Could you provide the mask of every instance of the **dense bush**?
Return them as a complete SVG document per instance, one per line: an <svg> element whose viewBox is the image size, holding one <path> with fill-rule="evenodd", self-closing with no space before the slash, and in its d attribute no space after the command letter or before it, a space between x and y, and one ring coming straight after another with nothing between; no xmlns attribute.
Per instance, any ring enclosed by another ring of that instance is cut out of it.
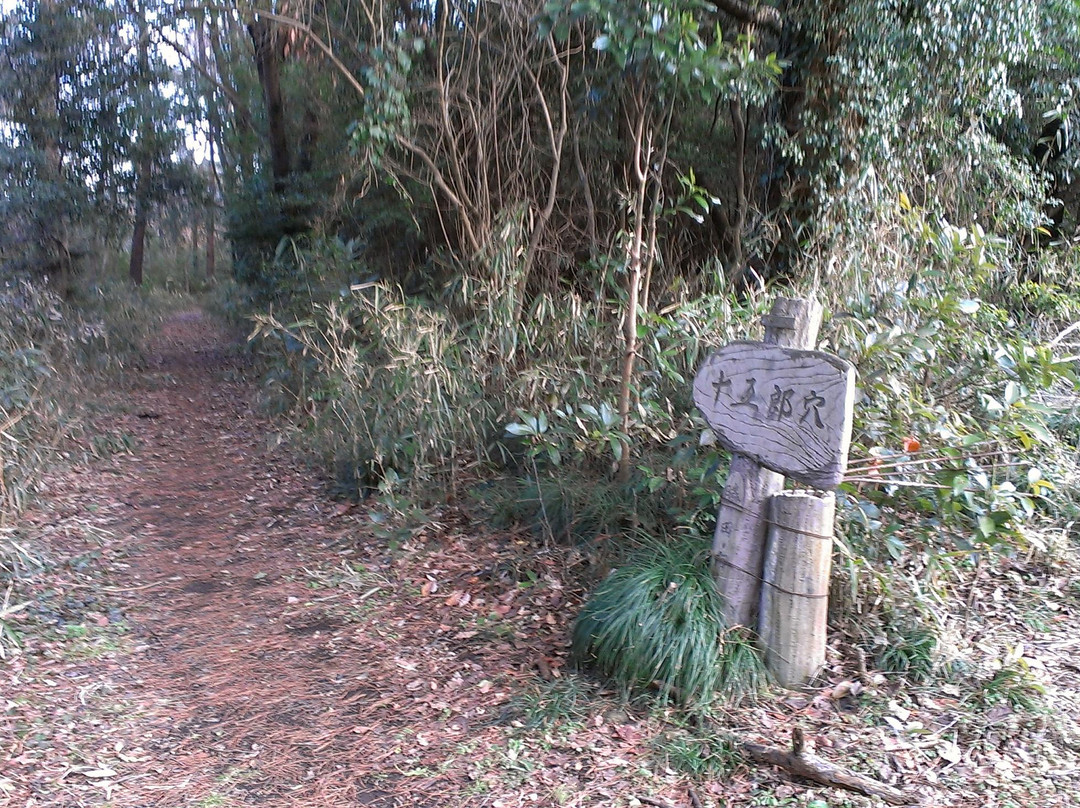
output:
<svg viewBox="0 0 1080 808"><path fill-rule="evenodd" d="M579 662L592 664L605 674L635 689L657 688L662 696L695 708L707 707L719 695L735 697L754 692L764 684L764 672L749 636L741 629L728 629L723 620L722 599L707 568L707 543L685 535L662 541L651 540L598 586L583 608L574 627L572 651Z"/></svg>

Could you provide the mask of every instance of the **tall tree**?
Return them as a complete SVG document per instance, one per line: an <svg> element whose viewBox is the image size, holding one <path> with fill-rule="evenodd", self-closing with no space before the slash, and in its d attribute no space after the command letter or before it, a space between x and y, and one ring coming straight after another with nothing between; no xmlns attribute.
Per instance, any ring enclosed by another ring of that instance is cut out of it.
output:
<svg viewBox="0 0 1080 808"><path fill-rule="evenodd" d="M153 137L153 120L149 110L145 106L141 111L137 146L138 156L137 160L133 226L129 260L129 278L134 285L143 284L144 268L144 258L153 154L151 148ZM151 90L152 77L150 72L149 51L150 30L147 18L146 2L144 0L137 5L135 20L138 40L137 45L137 60L133 77L133 84L144 98L148 98Z"/></svg>

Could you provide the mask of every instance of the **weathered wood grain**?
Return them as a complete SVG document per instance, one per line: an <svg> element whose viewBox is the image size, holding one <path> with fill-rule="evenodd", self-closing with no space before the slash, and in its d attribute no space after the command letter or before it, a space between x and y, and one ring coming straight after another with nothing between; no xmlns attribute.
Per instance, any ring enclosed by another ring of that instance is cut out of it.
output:
<svg viewBox="0 0 1080 808"><path fill-rule="evenodd" d="M740 747L746 755L753 760L782 768L795 775L828 786L841 788L871 797L878 798L891 805L907 805L916 803L915 797L884 783L829 762L809 752L801 751L791 751L744 741Z"/></svg>
<svg viewBox="0 0 1080 808"><path fill-rule="evenodd" d="M820 495L805 491L783 491L772 496L769 503L769 526L762 574L761 605L758 632L765 651L766 666L781 686L800 687L807 684L825 664L829 580L830 576L835 509L835 495L831 492Z"/></svg>
<svg viewBox="0 0 1080 808"><path fill-rule="evenodd" d="M712 354L697 374L694 385L695 402L723 445L791 478L819 488L833 488L843 479L850 440L854 392L854 370L848 362L823 352L784 348L756 342L734 342Z"/></svg>
<svg viewBox="0 0 1080 808"><path fill-rule="evenodd" d="M784 477L744 455L736 453L732 459L717 518L712 551L712 572L725 602L724 616L729 625L740 625L756 629L760 595L760 583L766 531L766 504L769 496L783 489ZM810 348L815 344L823 309L816 301L790 298L776 298L769 315L764 318L766 344L787 348Z"/></svg>

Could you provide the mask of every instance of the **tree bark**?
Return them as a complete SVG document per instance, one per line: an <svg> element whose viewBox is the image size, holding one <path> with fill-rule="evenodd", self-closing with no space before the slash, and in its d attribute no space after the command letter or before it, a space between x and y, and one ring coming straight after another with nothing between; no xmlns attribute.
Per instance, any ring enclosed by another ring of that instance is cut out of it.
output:
<svg viewBox="0 0 1080 808"><path fill-rule="evenodd" d="M257 72L267 110L268 130L268 140L270 148L271 164L275 190L280 193L284 190L286 180L290 172L290 157L286 127L285 110L281 81L281 68L286 40L281 34L278 24L258 15L247 27L253 43Z"/></svg>
<svg viewBox="0 0 1080 808"><path fill-rule="evenodd" d="M44 154L43 179L54 186L56 197L63 199L64 174L63 167L64 158L60 140L61 130L61 98L60 91L63 56L55 50L59 46L52 39L52 27L59 16L64 13L57 0L42 0L38 9L36 24L40 30L35 39L36 58L46 77L41 95L33 99L31 119L26 123L29 140ZM35 224L39 232L40 263L62 297L66 297L69 292L72 263L68 243L67 224L68 216L66 210L58 209L55 204L36 210Z"/></svg>
<svg viewBox="0 0 1080 808"><path fill-rule="evenodd" d="M193 203L191 213L191 254L192 276L196 278L199 274L200 255L199 232L202 216L198 205ZM190 283L185 285L190 287Z"/></svg>
<svg viewBox="0 0 1080 808"><path fill-rule="evenodd" d="M206 93L208 142L208 174L209 196L205 213L206 217L205 277L207 281L213 281L216 274L216 229L215 215L216 201L219 182L215 161L215 151L217 132L217 118L213 90ZM204 27L200 25L197 33L198 63L204 76L210 78L208 67L207 45Z"/></svg>
<svg viewBox="0 0 1080 808"><path fill-rule="evenodd" d="M136 209L130 253L129 268L129 279L135 286L141 286L144 279L144 261L145 239L147 224L146 204L141 198L144 194L144 190L139 190L136 195L140 197L136 202ZM148 170L140 165L140 171L139 188L145 190L145 182L143 178Z"/></svg>
<svg viewBox="0 0 1080 808"><path fill-rule="evenodd" d="M147 226L151 163L150 142L152 135L152 122L145 107L142 111L138 146L140 154L137 169L135 212L129 264L129 280L136 286L142 285L144 277L144 262L145 240ZM138 59L137 63L139 90L146 91L149 78L149 32L146 17L145 2L139 6L138 16L139 34Z"/></svg>
<svg viewBox="0 0 1080 808"><path fill-rule="evenodd" d="M913 804L916 800L911 796L891 786L826 761L809 752L803 750L801 740L796 742L791 752L750 742L742 743L741 748L746 755L757 762L777 766L797 776L828 786L840 788L880 799L892 805L902 805Z"/></svg>
<svg viewBox="0 0 1080 808"><path fill-rule="evenodd" d="M649 116L643 87L638 86L635 93L635 121L628 174L632 182L633 203L630 240L627 267L627 306L623 322L624 350L619 392L618 411L622 436L620 440L621 449L617 477L620 482L628 482L631 474L631 448L629 438L629 413L632 400L633 377L637 354L637 330L644 263L647 191L652 157L652 135L647 120Z"/></svg>

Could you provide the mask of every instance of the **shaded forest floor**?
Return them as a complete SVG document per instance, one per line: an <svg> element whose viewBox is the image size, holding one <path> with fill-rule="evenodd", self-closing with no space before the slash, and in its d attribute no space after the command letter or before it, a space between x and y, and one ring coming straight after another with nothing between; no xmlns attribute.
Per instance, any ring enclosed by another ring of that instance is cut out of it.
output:
<svg viewBox="0 0 1080 808"><path fill-rule="evenodd" d="M101 399L89 439L118 450L108 459L53 475L41 500L16 529L23 542L41 549L47 564L10 596L26 606L11 619L0 668L0 803L22 806L398 806L871 805L869 799L789 781L777 771L740 763L723 740L646 701L632 702L565 668L567 629L585 591L577 554L488 529L451 505L433 513L424 527L391 536L378 529L367 508L331 501L307 468L276 446L274 424L251 411L255 390L236 363L225 334L199 311L173 316L150 347L148 368L130 387ZM784 746L798 724L821 756L906 789L930 806L1066 806L1080 803L1080 592L1069 563L1002 562L985 571L971 588L965 641L1028 676L979 690L857 681L850 662L834 653L827 684L808 694L779 693L717 717L725 729L744 739Z"/></svg>

